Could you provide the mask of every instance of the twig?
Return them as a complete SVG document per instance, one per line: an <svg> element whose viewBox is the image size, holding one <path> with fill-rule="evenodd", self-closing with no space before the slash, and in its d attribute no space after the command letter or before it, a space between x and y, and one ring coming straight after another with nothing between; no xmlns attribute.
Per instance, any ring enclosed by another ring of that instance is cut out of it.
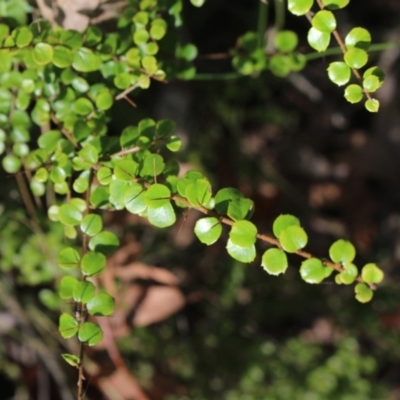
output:
<svg viewBox="0 0 400 400"><path fill-rule="evenodd" d="M172 195L171 199L177 202L182 203L201 212L206 215L211 216L216 218L222 223L229 226L233 226L236 222L227 217L221 216L215 212L211 210L209 210L202 206L194 206L188 202L185 198L177 195ZM278 239L266 234L259 233L255 236L262 241L282 249L282 247ZM329 261L330 260L321 259L324 266L330 267L340 273L344 271L342 264ZM317 257L308 252L301 250L299 250L294 253L303 258L307 259L312 258L316 258L320 259L320 257ZM355 279L359 282L364 283L364 282L361 276L359 276ZM369 286L372 290L376 290L376 285L370 283ZM149 184L144 184L145 187L149 187Z"/></svg>
<svg viewBox="0 0 400 400"><path fill-rule="evenodd" d="M346 46L338 31L334 30L332 33L334 36L343 54L346 54L347 50ZM356 68L351 68L353 72L353 73L362 85L363 80L359 72ZM363 91L368 99L372 101L372 97L369 91L364 88L363 87ZM322 11L325 7L321 0L317 0L317 4Z"/></svg>

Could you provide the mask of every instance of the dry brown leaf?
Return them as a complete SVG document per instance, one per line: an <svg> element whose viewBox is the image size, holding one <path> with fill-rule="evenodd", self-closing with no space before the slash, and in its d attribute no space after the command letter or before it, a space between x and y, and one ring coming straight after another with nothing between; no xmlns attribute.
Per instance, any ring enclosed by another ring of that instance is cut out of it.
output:
<svg viewBox="0 0 400 400"><path fill-rule="evenodd" d="M106 377L103 377L98 380L98 386L107 397L113 400L150 400L143 392L135 378L124 368L118 368L110 375Z"/></svg>
<svg viewBox="0 0 400 400"><path fill-rule="evenodd" d="M178 285L179 281L177 277L171 272L163 268L156 267L152 266L139 262L134 262L124 266L116 266L114 270L115 276L125 281L130 281L139 279L144 280L149 280L157 282L166 285Z"/></svg>

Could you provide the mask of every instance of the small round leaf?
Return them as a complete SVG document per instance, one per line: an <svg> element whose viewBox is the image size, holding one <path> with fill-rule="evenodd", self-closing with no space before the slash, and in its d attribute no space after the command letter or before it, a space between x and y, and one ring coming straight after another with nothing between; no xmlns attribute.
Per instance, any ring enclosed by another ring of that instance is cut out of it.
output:
<svg viewBox="0 0 400 400"><path fill-rule="evenodd" d="M331 245L329 250L329 254L333 262L338 263L350 263L355 259L356 252L355 248L351 242L341 239L336 241Z"/></svg>
<svg viewBox="0 0 400 400"><path fill-rule="evenodd" d="M344 59L346 63L349 67L357 69L361 68L367 64L368 60L368 54L365 50L358 48L357 49L356 47L348 49L344 56Z"/></svg>
<svg viewBox="0 0 400 400"><path fill-rule="evenodd" d="M208 217L197 220L194 231L199 240L206 245L210 245L214 243L218 240L221 235L222 231L222 227L220 222L216 218L212 217Z"/></svg>
<svg viewBox="0 0 400 400"><path fill-rule="evenodd" d="M345 43L347 48L349 49L354 47L365 50L369 50L368 49L371 43L371 36L369 32L365 29L360 27L355 27L357 28L353 28L345 38Z"/></svg>
<svg viewBox="0 0 400 400"><path fill-rule="evenodd" d="M72 204L64 204L60 206L58 214L58 218L61 223L65 225L67 225L74 226L79 224L82 220L82 214L78 207Z"/></svg>
<svg viewBox="0 0 400 400"><path fill-rule="evenodd" d="M62 337L66 339L69 338L73 337L78 331L78 323L75 318L71 315L66 313L62 313L60 317L59 322L59 331Z"/></svg>
<svg viewBox="0 0 400 400"><path fill-rule="evenodd" d="M119 245L119 240L117 236L113 233L108 231L102 231L96 235L91 238L89 242L89 248L90 250L102 253L108 255L112 253L118 249Z"/></svg>
<svg viewBox="0 0 400 400"><path fill-rule="evenodd" d="M365 103L365 108L370 112L378 112L380 104L378 100L374 99L368 99Z"/></svg>
<svg viewBox="0 0 400 400"><path fill-rule="evenodd" d="M328 68L328 75L330 80L334 83L339 86L341 86L347 83L350 79L351 75L351 71L350 67L343 62L331 62Z"/></svg>
<svg viewBox="0 0 400 400"><path fill-rule="evenodd" d="M237 246L244 247L244 248L252 246L256 241L257 229L254 224L250 222L245 220L241 220L234 223L229 234L230 240Z"/></svg>
<svg viewBox="0 0 400 400"><path fill-rule="evenodd" d="M92 297L92 299L88 302L86 306L90 314L96 316L106 316L111 315L114 311L115 303L114 298L107 293L101 292Z"/></svg>
<svg viewBox="0 0 400 400"><path fill-rule="evenodd" d="M289 0L288 3L288 8L291 13L298 16L307 14L311 9L313 5L314 1L315 0Z"/></svg>
<svg viewBox="0 0 400 400"><path fill-rule="evenodd" d="M248 263L252 262L255 258L256 256L256 252L254 244L248 247L241 247L236 245L229 239L226 247L229 254L234 259L244 263Z"/></svg>
<svg viewBox="0 0 400 400"><path fill-rule="evenodd" d="M101 253L92 251L87 253L82 257L81 266L82 271L85 275L92 276L96 275L102 272L106 264L106 257Z"/></svg>
<svg viewBox="0 0 400 400"><path fill-rule="evenodd" d="M91 282L87 281L79 281L77 285L75 287L73 291L73 297L76 302L87 303L94 295L95 291L95 287Z"/></svg>
<svg viewBox="0 0 400 400"><path fill-rule="evenodd" d="M57 260L59 266L62 268L70 269L78 267L81 259L79 254L78 251L71 247L67 247L67 248L62 249L59 253Z"/></svg>
<svg viewBox="0 0 400 400"><path fill-rule="evenodd" d="M372 263L367 263L362 269L361 275L364 282L369 283L373 283L377 284L381 282L382 281L384 277L384 273L383 272L376 264Z"/></svg>
<svg viewBox="0 0 400 400"><path fill-rule="evenodd" d="M158 208L148 208L147 215L149 222L153 225L157 227L162 228L170 226L174 224L176 220L175 212L170 202Z"/></svg>
<svg viewBox="0 0 400 400"><path fill-rule="evenodd" d="M348 102L352 103L356 103L361 101L363 97L363 91L362 87L356 84L352 84L346 87L344 96Z"/></svg>
<svg viewBox="0 0 400 400"><path fill-rule="evenodd" d="M300 274L303 280L311 284L317 284L321 282L325 277L325 268L320 260L316 258L310 258L302 262L300 270Z"/></svg>
<svg viewBox="0 0 400 400"><path fill-rule="evenodd" d="M100 232L103 226L102 220L100 216L96 214L87 214L83 219L80 226L82 232L90 236L93 236Z"/></svg>
<svg viewBox="0 0 400 400"><path fill-rule="evenodd" d="M355 296L358 301L362 303L366 303L372 300L373 296L373 292L366 284L362 283L358 283L355 287Z"/></svg>
<svg viewBox="0 0 400 400"><path fill-rule="evenodd" d="M300 226L300 222L298 218L292 215L288 214L282 214L276 218L273 224L273 233L278 239L282 231L290 226Z"/></svg>
<svg viewBox="0 0 400 400"><path fill-rule="evenodd" d="M325 33L329 33L333 32L336 28L337 26L336 19L334 15L331 11L323 10L317 12L314 16L312 20L312 26L319 31Z"/></svg>
<svg viewBox="0 0 400 400"><path fill-rule="evenodd" d="M276 248L272 248L265 251L262 257L262 265L266 272L272 275L278 275L285 272L288 266L288 262L286 254L282 251Z"/></svg>
<svg viewBox="0 0 400 400"><path fill-rule="evenodd" d="M83 342L87 344L87 345L92 346L98 344L103 338L103 332L99 325L96 323L90 322L86 322L79 328L78 337L81 342Z"/></svg>
<svg viewBox="0 0 400 400"><path fill-rule="evenodd" d="M290 253L294 253L302 248L307 244L308 238L306 233L302 227L296 226L289 226L288 228L284 229L281 233L279 237L280 243L282 247L286 252Z"/></svg>
<svg viewBox="0 0 400 400"><path fill-rule="evenodd" d="M310 46L314 49L319 52L321 52L325 51L328 47L330 42L331 34L326 32L322 32L312 27L308 30L307 40Z"/></svg>
<svg viewBox="0 0 400 400"><path fill-rule="evenodd" d="M148 188L144 195L144 201L147 207L156 209L161 207L169 203L170 203L171 192L167 186L160 184L154 184Z"/></svg>

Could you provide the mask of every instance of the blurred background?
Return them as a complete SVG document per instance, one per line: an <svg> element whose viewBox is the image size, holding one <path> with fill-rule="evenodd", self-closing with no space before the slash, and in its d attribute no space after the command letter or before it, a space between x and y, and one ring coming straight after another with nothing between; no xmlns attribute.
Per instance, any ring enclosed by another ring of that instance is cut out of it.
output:
<svg viewBox="0 0 400 400"><path fill-rule="evenodd" d="M192 230L199 215L194 211L181 215L175 227L165 230L155 229L143 219L123 211L104 213L106 227L119 235L122 246L110 259L101 283L116 297L117 313L100 321L106 337L98 347L88 349L86 380L88 399L191 400L368 400L400 399L400 114L399 91L400 47L373 53L371 62L379 65L387 74L385 84L376 94L382 105L378 114L367 113L362 105L350 105L343 97L342 90L330 82L325 71L334 57L311 60L303 71L281 79L266 71L254 77L241 77L233 72L229 50L234 48L238 36L256 29L259 9L258 0L208 0L200 10L184 0L184 26L177 31L182 40L194 43L198 47L197 74L192 80L172 80L168 85L157 83L134 99L138 108L120 102L113 108L109 134L118 135L126 125L137 123L143 117L175 119L185 148L177 155L182 170L199 169L211 180L214 192L223 187L236 187L256 202L253 221L261 232L270 233L273 220L282 212L298 215L310 238L307 250L320 257L327 257L330 244L340 237L353 241L358 251L356 263L377 262L387 275L371 303L363 305L354 300L353 287L337 286L332 278L320 285L307 285L298 274L301 258L292 257L287 273L278 277L268 276L260 266L260 255L252 264L244 265L228 257L222 240L208 248L197 241ZM1 172L0 209L0 399L69 400L75 398L77 373L61 359L61 352L76 352L76 342L62 340L57 333L58 315L65 305L56 299L53 290L61 275L55 260L65 242L61 226L45 223L45 210L38 226L30 224L14 177ZM124 1L54 1L0 0L0 19L22 25L41 15L55 23L84 29L89 22L102 23L109 30L125 5ZM397 0L355 0L337 14L341 33L359 25L368 28L375 43L400 41L400 4ZM275 21L299 33L301 52L310 53L306 40L309 21L284 14L284 2L269 0L268 34L273 34ZM260 243L258 255L265 249Z"/></svg>

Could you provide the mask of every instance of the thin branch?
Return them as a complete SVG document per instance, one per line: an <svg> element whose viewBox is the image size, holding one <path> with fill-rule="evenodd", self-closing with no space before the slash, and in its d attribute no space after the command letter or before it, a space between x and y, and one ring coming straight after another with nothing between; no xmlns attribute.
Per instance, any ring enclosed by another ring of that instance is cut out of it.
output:
<svg viewBox="0 0 400 400"><path fill-rule="evenodd" d="M258 13L257 32L257 43L258 47L264 47L265 34L267 29L268 13L268 4L261 1L260 0Z"/></svg>
<svg viewBox="0 0 400 400"><path fill-rule="evenodd" d="M196 207L191 204L185 198L175 195L170 198L176 202L182 203L186 205L190 208L196 209L206 215L214 217L224 224L229 226L233 226L235 222L227 217L221 216L214 211L209 210L202 206L198 206ZM328 260L315 256L308 252L301 250L294 252L299 256L306 259L312 258L316 258L321 259L324 266L330 267L340 273L344 271L342 264L332 262ZM257 238L262 241L282 249L282 247L278 239L266 234L258 233ZM359 282L364 283L364 282L361 276L359 276L355 279ZM372 290L376 290L376 285L370 283L369 286ZM149 184L145 184L144 187L149 187Z"/></svg>
<svg viewBox="0 0 400 400"><path fill-rule="evenodd" d="M332 32L343 54L346 54L347 50L346 46L338 31L336 29ZM353 73L361 84L362 88L362 84L363 80L359 72L356 68L351 68L353 72ZM372 101L372 97L369 91L364 88L363 89L363 91L368 99ZM322 11L325 7L321 0L317 0L317 4Z"/></svg>

